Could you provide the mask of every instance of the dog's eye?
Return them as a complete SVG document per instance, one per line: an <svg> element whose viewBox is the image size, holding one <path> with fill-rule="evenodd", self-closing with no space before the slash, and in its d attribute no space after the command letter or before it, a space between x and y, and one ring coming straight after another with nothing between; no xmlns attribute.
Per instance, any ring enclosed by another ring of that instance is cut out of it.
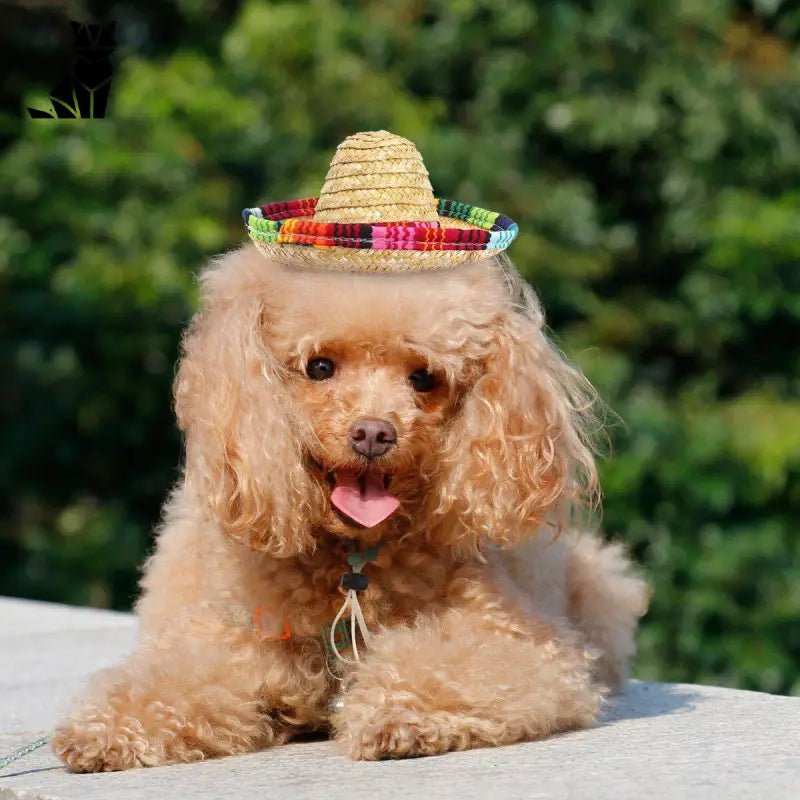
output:
<svg viewBox="0 0 800 800"><path fill-rule="evenodd" d="M420 392L430 392L436 387L437 383L436 377L426 369L417 369L408 377L415 391Z"/></svg>
<svg viewBox="0 0 800 800"><path fill-rule="evenodd" d="M331 378L335 372L335 365L333 361L327 358L314 358L309 361L306 367L306 372L309 378L316 381L322 381Z"/></svg>

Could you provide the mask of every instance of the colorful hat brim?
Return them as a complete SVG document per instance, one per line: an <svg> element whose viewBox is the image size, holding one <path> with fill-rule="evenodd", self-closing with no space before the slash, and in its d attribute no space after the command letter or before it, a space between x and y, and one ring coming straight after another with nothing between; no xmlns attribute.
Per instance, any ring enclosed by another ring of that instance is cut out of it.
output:
<svg viewBox="0 0 800 800"><path fill-rule="evenodd" d="M495 255L506 249L517 236L519 226L506 216L464 203L445 199L437 199L438 222L344 223L313 221L313 216L318 198L309 198L244 209L243 220L253 242L266 254L331 269L385 270L394 271L436 268Z"/></svg>

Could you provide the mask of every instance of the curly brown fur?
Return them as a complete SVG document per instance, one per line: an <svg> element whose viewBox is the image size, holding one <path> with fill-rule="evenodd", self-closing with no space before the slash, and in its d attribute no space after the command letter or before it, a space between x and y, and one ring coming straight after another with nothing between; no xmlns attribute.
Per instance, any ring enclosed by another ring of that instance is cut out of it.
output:
<svg viewBox="0 0 800 800"><path fill-rule="evenodd" d="M284 742L301 730L328 729L353 758L401 757L527 740L593 723L608 687L625 679L634 650L633 633L649 597L621 549L569 523L571 509L596 501L597 481L590 443L592 388L546 339L541 306L510 265L495 260L427 274L366 275L299 270L269 262L249 246L215 260L202 276L202 308L187 333L175 391L178 419L186 437L185 477L167 503L155 553L147 562L137 609L141 624L141 645L122 666L101 673L56 733L53 750L75 771L117 770L247 752ZM347 443L351 424L363 416L390 420L397 432L397 444L377 460L401 504L398 511L371 530L352 523L330 504L330 476L338 470L364 470L364 462ZM342 601L337 584L352 540L363 546L384 542L361 601L374 641L361 662L348 668L341 684L328 671L319 630L330 624ZM334 359L338 369L331 380L311 381L304 372L309 358ZM292 637L261 639L248 622L256 606L266 610L262 629L278 634L288 618ZM416 393L407 377L421 367L434 373L439 383L431 392Z"/></svg>

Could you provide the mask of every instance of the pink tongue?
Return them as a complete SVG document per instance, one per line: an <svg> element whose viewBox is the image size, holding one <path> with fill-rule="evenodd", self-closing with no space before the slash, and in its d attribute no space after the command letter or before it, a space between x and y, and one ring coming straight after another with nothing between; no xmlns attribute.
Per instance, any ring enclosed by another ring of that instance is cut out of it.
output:
<svg viewBox="0 0 800 800"><path fill-rule="evenodd" d="M389 517L399 506L399 500L383 486L383 474L377 470L371 470L365 475L363 492L355 474L338 471L336 485L331 494L331 501L333 505L353 520L367 527L373 527Z"/></svg>

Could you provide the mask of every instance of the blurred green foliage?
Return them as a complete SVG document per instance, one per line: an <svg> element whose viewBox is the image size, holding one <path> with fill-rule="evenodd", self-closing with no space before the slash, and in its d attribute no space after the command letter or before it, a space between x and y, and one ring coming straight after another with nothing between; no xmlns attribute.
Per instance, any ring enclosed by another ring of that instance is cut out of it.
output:
<svg viewBox="0 0 800 800"><path fill-rule="evenodd" d="M148 7L120 1L107 14L118 24L117 68L106 121L36 121L21 118L22 104L43 106L49 84L40 65L59 61L28 17L28 56L38 56L35 87L14 73L6 86L17 106L2 118L0 270L3 443L0 461L0 593L128 608L160 503L178 473L180 443L170 415L170 388L180 331L194 308L193 276L208 256L244 239L238 210L248 204L316 194L336 143L353 131L386 128L417 141L439 193L501 210L519 222L522 233L510 254L540 292L560 346L578 361L625 423L613 430L614 457L603 465L606 531L630 544L656 590L641 636L640 678L721 683L769 691L800 693L800 396L800 10L782 1L675 0L671 3L557 0L394 0L290 2L173 0Z"/></svg>

